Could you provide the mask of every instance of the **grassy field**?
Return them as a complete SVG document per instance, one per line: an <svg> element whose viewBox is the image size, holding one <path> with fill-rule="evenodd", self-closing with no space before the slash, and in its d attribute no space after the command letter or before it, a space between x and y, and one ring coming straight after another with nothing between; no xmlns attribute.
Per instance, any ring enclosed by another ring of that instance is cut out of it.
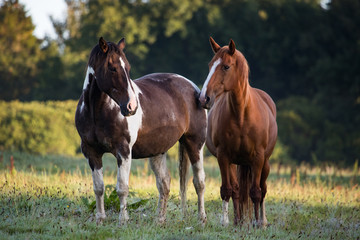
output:
<svg viewBox="0 0 360 240"><path fill-rule="evenodd" d="M207 175L205 200L208 222L204 228L197 223L197 212L196 195L190 179L188 189L188 215L183 217L180 209L179 186L176 161L167 161L172 176L171 189L167 215L167 222L163 225L156 224L155 213L157 202L157 192L155 178L150 169L146 160L134 160L130 180L129 210L130 220L127 226L118 227L118 211L113 192L116 181L116 161L109 155L104 156L104 178L107 194L105 202L107 218L102 226L96 226L93 205L95 198L92 188L91 172L85 159L54 156L37 156L21 153L6 153L0 153L0 239L320 239L360 239L360 194L358 169L341 170L331 167L320 169L301 166L292 179L290 175L290 168L283 168L277 173L277 167L273 166L268 182L267 207L267 217L271 225L265 229L255 229L251 227L235 227L231 224L227 227L222 227L219 223L220 219L221 203L219 194L220 176L215 158L205 158L205 170ZM14 156L14 169L10 167L10 155ZM232 209L229 216L232 222Z"/></svg>

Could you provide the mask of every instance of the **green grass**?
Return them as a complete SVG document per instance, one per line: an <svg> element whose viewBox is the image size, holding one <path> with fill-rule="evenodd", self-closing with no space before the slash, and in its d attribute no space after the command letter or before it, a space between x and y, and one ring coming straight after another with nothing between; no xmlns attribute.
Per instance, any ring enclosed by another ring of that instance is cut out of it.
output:
<svg viewBox="0 0 360 240"><path fill-rule="evenodd" d="M311 169L301 166L295 179L291 180L289 168L283 168L277 175L274 166L268 181L268 192L266 200L267 217L271 225L265 229L256 229L247 226L235 227L231 224L224 228L220 224L221 201L219 196L220 176L215 158L207 158L205 162L206 181L205 205L209 222L203 227L197 223L197 213L196 194L190 179L188 189L188 214L183 218L180 207L179 188L177 168L177 162L169 159L168 164L172 177L170 197L168 205L167 220L164 225L157 225L155 215L158 194L154 176L145 160L134 160L130 180L129 210L130 220L127 226L119 227L117 206L112 203L113 198L111 194L116 182L116 160L107 154L104 158L104 181L107 186L107 218L102 226L96 226L94 211L91 204L96 200L92 188L91 172L85 159L54 156L37 156L21 153L11 153L5 152L0 163L0 239L300 239L360 239L360 198L359 179L354 179L352 170L341 170L329 167L323 170L317 168ZM16 171L9 172L10 155L14 155ZM229 220L233 219L232 208Z"/></svg>

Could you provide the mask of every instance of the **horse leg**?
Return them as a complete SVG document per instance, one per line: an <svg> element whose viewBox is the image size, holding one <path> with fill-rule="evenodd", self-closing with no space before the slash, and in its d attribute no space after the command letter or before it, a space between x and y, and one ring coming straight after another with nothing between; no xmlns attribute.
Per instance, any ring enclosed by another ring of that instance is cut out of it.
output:
<svg viewBox="0 0 360 240"><path fill-rule="evenodd" d="M269 174L270 168L269 162L267 158L263 167L261 177L260 184L262 196L261 201L260 203L261 207L260 217L262 226L267 226L267 220L265 210L265 198L267 191L267 186L266 181Z"/></svg>
<svg viewBox="0 0 360 240"><path fill-rule="evenodd" d="M161 224L165 222L166 218L166 213L167 203L169 195L170 189L170 175L167 168L166 163L166 154L164 153L149 159L151 168L155 174L156 178L156 183L159 193L159 198L158 205L157 209L158 221Z"/></svg>
<svg viewBox="0 0 360 240"><path fill-rule="evenodd" d="M262 167L259 167L260 164L256 165L256 162L254 167L253 165L251 170L252 172L252 185L250 189L250 198L251 198L254 205L255 218L256 224L257 226L259 223L259 210L260 204L262 197L262 192L260 186L260 182Z"/></svg>
<svg viewBox="0 0 360 240"><path fill-rule="evenodd" d="M234 209L234 225L237 225L240 221L240 189L238 181L237 170L237 165L233 164L231 164L229 168L230 178L230 180L232 188L232 198Z"/></svg>
<svg viewBox="0 0 360 240"><path fill-rule="evenodd" d="M117 179L116 191L120 201L119 226L120 225L125 225L129 218L127 208L127 201L126 201L129 191L129 179L131 164L132 159L131 158L131 153L127 155L129 156L123 157L119 152L117 155L118 168Z"/></svg>
<svg viewBox="0 0 360 240"><path fill-rule="evenodd" d="M220 154L218 154L218 162L220 170L221 176L222 184L220 188L220 193L222 201L222 209L221 224L226 227L229 223L228 212L228 208L229 200L232 195L232 187L230 181L230 164L228 161L228 159Z"/></svg>
<svg viewBox="0 0 360 240"><path fill-rule="evenodd" d="M104 193L105 191L103 179L102 157L102 154L99 154L94 151L90 148L86 146L82 143L81 145L82 149L82 151L87 159L90 167L92 171L93 187L96 199L96 222L98 225L101 224L106 217L104 206Z"/></svg>
<svg viewBox="0 0 360 240"><path fill-rule="evenodd" d="M186 151L185 152L185 147L183 143L179 142L179 165L180 185L181 206L183 213L184 218L186 216L187 208L186 200L187 198L186 193L187 189L188 177L189 162L189 157Z"/></svg>
<svg viewBox="0 0 360 240"><path fill-rule="evenodd" d="M197 152L192 154L190 158L192 166L193 174L193 184L195 188L196 192L198 196L198 216L199 220L202 225L205 225L207 219L205 211L204 201L205 183L205 174L203 164L203 145L200 150L197 150Z"/></svg>

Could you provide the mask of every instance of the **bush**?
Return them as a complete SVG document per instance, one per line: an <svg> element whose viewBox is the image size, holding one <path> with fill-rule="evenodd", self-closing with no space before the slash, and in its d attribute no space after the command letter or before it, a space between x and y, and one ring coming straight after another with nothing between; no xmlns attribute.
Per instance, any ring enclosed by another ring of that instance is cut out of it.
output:
<svg viewBox="0 0 360 240"><path fill-rule="evenodd" d="M31 153L44 154L48 153L74 156L79 153L80 139L75 127L74 120L75 113L77 102L69 100L60 102L59 101L39 102L36 101L27 103L16 101L8 102L0 101L0 133L0 150L17 150Z"/></svg>

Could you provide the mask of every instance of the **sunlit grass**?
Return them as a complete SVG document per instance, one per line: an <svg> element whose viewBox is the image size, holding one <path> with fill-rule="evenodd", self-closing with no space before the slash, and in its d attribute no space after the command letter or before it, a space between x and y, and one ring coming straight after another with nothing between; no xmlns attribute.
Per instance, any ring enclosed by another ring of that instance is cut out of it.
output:
<svg viewBox="0 0 360 240"><path fill-rule="evenodd" d="M240 239L296 239L300 238L305 239L356 239L360 237L360 192L358 179L349 184L352 177L352 170L326 170L314 169L310 170L300 169L296 181L291 181L289 168L282 168L278 177L274 170L268 181L267 208L267 217L271 225L265 229L255 229L251 227L235 227L231 224L227 227L220 226L221 201L219 192L220 178L216 160L209 158L205 159L206 181L205 203L208 219L205 228L197 223L197 196L191 182L192 178L190 173L188 189L188 214L183 218L180 206L178 174L176 161L169 161L168 165L172 174L171 189L166 224L157 225L155 215L158 195L155 178L145 160L134 160L130 180L130 188L129 203L135 202L139 199L146 199L139 206L129 209L130 221L126 227L118 227L118 212L113 205L106 210L107 218L102 226L96 226L94 212L89 206L95 199L92 187L91 173L86 160L51 156L29 156L25 165L26 159L20 160L20 156L15 156L15 171L10 172L9 165L5 160L1 163L0 174L0 239L87 239ZM104 183L109 186L107 196L111 195L111 189L116 183L116 161L107 156L104 161ZM231 207L230 209L230 222L233 218ZM66 164L72 163L70 169ZM17 165L22 161L22 165Z"/></svg>

